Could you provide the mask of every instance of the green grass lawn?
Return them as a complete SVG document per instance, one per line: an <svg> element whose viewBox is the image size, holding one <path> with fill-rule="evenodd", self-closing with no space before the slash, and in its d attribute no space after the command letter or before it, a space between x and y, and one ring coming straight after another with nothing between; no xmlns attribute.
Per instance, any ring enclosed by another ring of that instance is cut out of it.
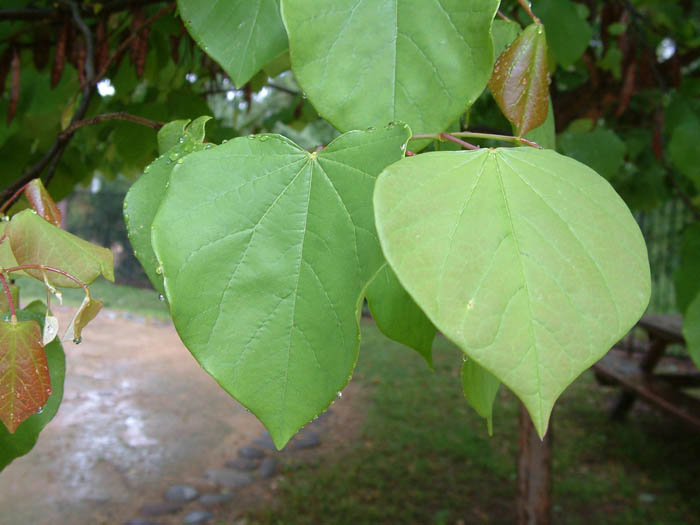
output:
<svg viewBox="0 0 700 525"><path fill-rule="evenodd" d="M106 309L126 311L146 317L169 318L167 303L159 300L159 295L155 290L138 288L122 285L116 285L100 278L89 287L92 297L103 301ZM23 277L16 280L16 284L20 285L20 301L23 306L36 299L46 302L46 288L42 282L28 277ZM63 296L63 304L70 306L79 306L84 296L82 289L61 289ZM56 298L52 296L52 304L59 303Z"/></svg>
<svg viewBox="0 0 700 525"><path fill-rule="evenodd" d="M489 439L484 422L467 405L462 396L458 374L461 361L460 353L441 337L435 344L435 373L428 370L423 360L409 349L386 340L371 323L365 322L360 357L353 381L359 382L367 397L367 418L360 439L343 444L341 454L309 463L294 464L286 467L274 509L249 514L248 523L292 524L423 523L513 523L517 442L517 402L502 387L495 413L495 436ZM589 371L565 392L554 413L553 522L559 524L681 524L700 523L700 498L697 481L700 476L700 437L671 419L641 407L623 424L614 424L607 419L607 408L617 392L598 386Z"/></svg>

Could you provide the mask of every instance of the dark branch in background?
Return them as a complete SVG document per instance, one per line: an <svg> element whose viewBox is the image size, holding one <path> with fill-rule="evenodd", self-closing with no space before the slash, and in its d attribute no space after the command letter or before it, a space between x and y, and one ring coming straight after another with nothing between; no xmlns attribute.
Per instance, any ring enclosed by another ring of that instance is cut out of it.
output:
<svg viewBox="0 0 700 525"><path fill-rule="evenodd" d="M97 82L105 76L109 68L120 54L124 52L139 32L175 8L175 4L171 3L150 17L123 42L118 47L105 65L99 72L95 73L94 42L92 34L82 17L78 6L74 0L63 0L63 4L69 8L74 21L84 37L86 49L85 73L86 81L82 88L82 97L79 105L74 114L68 127L58 135L56 140L46 153L16 181L4 189L0 195L0 203L6 199L31 180L40 176L44 169L48 168L44 182L47 187L54 175L59 162L75 131L88 124L83 119L88 110L91 99L95 91ZM109 3L103 8L102 13L109 8L113 11L153 3L162 3L151 0L122 0ZM153 127L162 124L146 119L138 121L139 117L129 118L120 113L120 117L109 117L113 119L129 120ZM60 4L58 8L52 11L60 15L63 8ZM110 119L98 116L94 122L99 122ZM3 9L0 13L0 20L2 20L2 13L8 11Z"/></svg>
<svg viewBox="0 0 700 525"><path fill-rule="evenodd" d="M71 13L71 7L59 4L56 8L33 8L11 9L4 9L0 10L0 21L7 20L33 20L56 19ZM106 14L157 3L163 3L164 0L115 0L104 4L99 14ZM85 17L94 16L95 13L91 6L80 6L79 8L81 17Z"/></svg>
<svg viewBox="0 0 700 525"><path fill-rule="evenodd" d="M58 136L60 137L67 137L73 134L76 130L85 126L91 125L111 120L120 120L129 121L149 127L155 130L158 130L163 127L165 123L130 114L123 112L117 112L98 115L87 119L75 121Z"/></svg>

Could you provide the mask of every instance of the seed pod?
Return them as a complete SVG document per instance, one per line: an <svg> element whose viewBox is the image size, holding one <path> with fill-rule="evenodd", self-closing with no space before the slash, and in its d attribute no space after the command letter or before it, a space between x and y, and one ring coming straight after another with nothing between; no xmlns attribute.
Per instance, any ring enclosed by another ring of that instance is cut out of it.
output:
<svg viewBox="0 0 700 525"><path fill-rule="evenodd" d="M142 77L145 70L145 67L147 55L147 50L149 32L149 28L144 28L140 33L139 37L136 39L139 43L138 53L137 51L135 66L137 75L139 78Z"/></svg>
<svg viewBox="0 0 700 525"><path fill-rule="evenodd" d="M34 33L33 60L34 64L37 70L40 71L44 69L48 63L50 52L50 44L44 31L38 30Z"/></svg>
<svg viewBox="0 0 700 525"><path fill-rule="evenodd" d="M66 59L66 52L69 24L65 22L61 27L57 36L57 39L51 74L51 87L55 88L60 81L65 63Z"/></svg>
<svg viewBox="0 0 700 525"><path fill-rule="evenodd" d="M95 34L96 45L95 60L96 71L98 72L102 70L109 58L109 44L107 36L106 23L104 19L101 19L98 23Z"/></svg>
<svg viewBox="0 0 700 525"><path fill-rule="evenodd" d="M145 19L144 9L140 8L135 10L132 15L132 19L130 28L133 35L142 25ZM130 47L130 56L132 64L136 65L137 61L142 45L140 41L142 36L139 32L132 41Z"/></svg>
<svg viewBox="0 0 700 525"><path fill-rule="evenodd" d="M12 57L12 48L8 46L0 57L0 97L3 95L5 87L7 75L9 74Z"/></svg>
<svg viewBox="0 0 700 525"><path fill-rule="evenodd" d="M20 74L21 70L20 65L20 56L17 48L13 48L12 53L12 58L10 70L11 70L11 88L9 105L8 110L8 126L12 121L16 113L20 92Z"/></svg>

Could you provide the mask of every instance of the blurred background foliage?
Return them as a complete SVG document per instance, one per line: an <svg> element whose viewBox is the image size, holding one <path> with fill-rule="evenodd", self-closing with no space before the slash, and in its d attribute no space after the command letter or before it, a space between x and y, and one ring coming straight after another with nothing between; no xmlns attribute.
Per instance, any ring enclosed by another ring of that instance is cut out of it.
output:
<svg viewBox="0 0 700 525"><path fill-rule="evenodd" d="M156 127L165 121L214 115L207 128L207 140L218 143L237 136L265 132L281 133L308 149L331 142L338 133L319 116L299 88L290 69L288 52L282 53L245 85L238 86L196 45L184 27L174 3L154 0L55 1L43 0L4 0L0 9L0 180L4 200L30 176L40 174L57 200L67 198L68 229L115 250L119 263L117 273L121 283L148 284L130 252L121 217L121 201L129 185L157 155ZM532 7L545 25L550 48L551 94L554 107L558 150L589 165L610 181L635 213L649 243L654 285L651 309L660 312L683 311L676 306L674 276L678 287L686 287L683 276L700 263L690 248L682 259L682 246L695 244L700 233L682 235L700 216L700 149L697 145L700 127L700 3L694 0L535 0ZM510 134L509 126L487 89L475 104L453 128ZM499 52L509 43L530 20L515 0L503 0L493 34ZM147 126L124 120L108 119L74 129L68 126L99 115L116 113L145 118ZM96 71L92 85L86 78L86 62ZM433 149L451 148L451 144L435 143Z"/></svg>

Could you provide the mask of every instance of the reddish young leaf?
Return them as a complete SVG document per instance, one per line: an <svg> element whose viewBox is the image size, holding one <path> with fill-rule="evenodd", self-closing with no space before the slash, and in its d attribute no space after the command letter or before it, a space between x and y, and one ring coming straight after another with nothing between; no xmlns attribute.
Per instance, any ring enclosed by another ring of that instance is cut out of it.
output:
<svg viewBox="0 0 700 525"><path fill-rule="evenodd" d="M540 24L531 24L521 34L497 59L489 85L495 99L504 114L515 127L518 136L522 136L531 130L541 125L546 120L548 109L549 85L549 75L547 65L547 47L544 27Z"/></svg>
<svg viewBox="0 0 700 525"><path fill-rule="evenodd" d="M65 22L61 27L57 36L51 74L51 87L55 88L60 81L65 63L66 59L66 52L68 36L69 24Z"/></svg>
<svg viewBox="0 0 700 525"><path fill-rule="evenodd" d="M12 434L22 422L42 408L51 393L51 385L47 360L44 348L41 343L42 337L40 325L35 321L8 322L0 320L0 419Z"/></svg>
<svg viewBox="0 0 700 525"><path fill-rule="evenodd" d="M21 71L20 62L20 56L18 51L15 47L13 50L11 65L11 84L10 98L8 112L8 124L12 122L16 112L20 93L20 75Z"/></svg>
<svg viewBox="0 0 700 525"><path fill-rule="evenodd" d="M61 217L61 213L40 179L36 178L28 183L24 191L25 196L29 202L30 206L43 218L47 221L55 225L60 227Z"/></svg>

